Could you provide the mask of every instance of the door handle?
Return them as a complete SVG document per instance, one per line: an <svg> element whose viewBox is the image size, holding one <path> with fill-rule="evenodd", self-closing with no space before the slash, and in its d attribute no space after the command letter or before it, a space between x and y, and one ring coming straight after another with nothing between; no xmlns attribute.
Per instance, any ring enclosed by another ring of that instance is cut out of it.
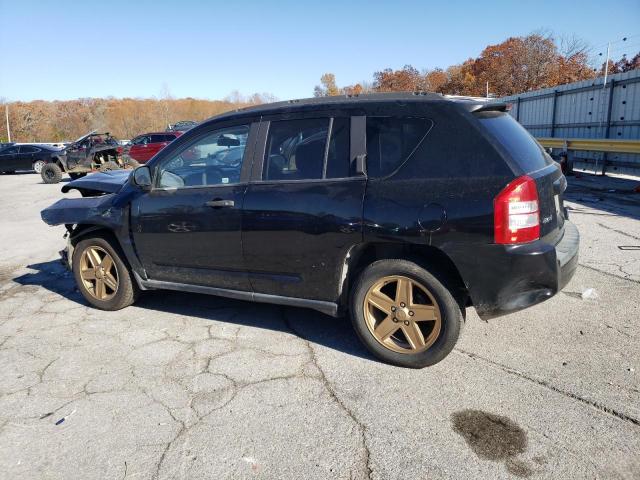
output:
<svg viewBox="0 0 640 480"><path fill-rule="evenodd" d="M214 199L216 200L209 201L205 203L205 205L214 208L225 208L234 207L235 203L234 200L230 200Z"/></svg>

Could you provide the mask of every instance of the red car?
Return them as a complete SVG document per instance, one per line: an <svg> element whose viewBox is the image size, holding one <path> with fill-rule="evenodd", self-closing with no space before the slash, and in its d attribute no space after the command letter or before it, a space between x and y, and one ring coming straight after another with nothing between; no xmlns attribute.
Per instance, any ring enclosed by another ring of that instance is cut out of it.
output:
<svg viewBox="0 0 640 480"><path fill-rule="evenodd" d="M148 133L135 137L131 142L128 153L128 156L139 163L145 163L172 141L178 137L183 133L178 131L173 131L171 132L166 132Z"/></svg>

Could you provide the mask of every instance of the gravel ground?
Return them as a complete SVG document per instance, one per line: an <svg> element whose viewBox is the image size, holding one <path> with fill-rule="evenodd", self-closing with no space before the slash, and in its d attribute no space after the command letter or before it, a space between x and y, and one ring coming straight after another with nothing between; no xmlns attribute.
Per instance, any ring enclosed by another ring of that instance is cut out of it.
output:
<svg viewBox="0 0 640 480"><path fill-rule="evenodd" d="M348 322L306 310L240 302L198 295L161 292L146 294L137 305L118 312L103 312L86 307L71 278L57 261L57 253L64 245L62 227L50 228L40 221L39 211L61 196L59 186L43 185L36 174L0 176L0 342L0 479L240 478L370 478L374 479L471 478L640 478L640 196L612 190L593 177L571 178L567 204L582 236L580 267L565 291L541 305L485 324L469 308L467 324L457 347L446 360L432 368L416 371L387 366L371 358L359 343Z"/></svg>

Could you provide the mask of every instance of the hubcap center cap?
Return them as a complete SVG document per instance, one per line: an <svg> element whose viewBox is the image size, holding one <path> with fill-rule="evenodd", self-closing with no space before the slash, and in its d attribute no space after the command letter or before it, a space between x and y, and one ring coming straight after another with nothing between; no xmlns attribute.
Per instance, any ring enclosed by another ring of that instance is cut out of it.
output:
<svg viewBox="0 0 640 480"><path fill-rule="evenodd" d="M398 308L395 313L396 313L396 317L401 321L404 321L409 319L409 312L408 308L404 307L406 308Z"/></svg>

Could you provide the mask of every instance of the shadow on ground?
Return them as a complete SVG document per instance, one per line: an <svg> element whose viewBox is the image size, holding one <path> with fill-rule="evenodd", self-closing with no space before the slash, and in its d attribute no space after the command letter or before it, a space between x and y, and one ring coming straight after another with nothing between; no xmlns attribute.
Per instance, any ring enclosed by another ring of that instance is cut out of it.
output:
<svg viewBox="0 0 640 480"><path fill-rule="evenodd" d="M628 217L636 220L640 219L640 194L633 190L640 185L640 180L603 176L581 173L567 177L568 185L564 195L565 200L583 205L586 209L576 208L569 209L569 213L593 215L612 215ZM592 208L602 212L592 212Z"/></svg>
<svg viewBox="0 0 640 480"><path fill-rule="evenodd" d="M358 339L347 317L334 318L312 310L228 299L209 295L158 290L144 292L136 303L136 307L174 315L194 317L207 320L223 322L236 325L293 333L303 339L357 357L373 360L372 356L367 352ZM22 286L34 285L39 286L79 304L89 306L76 287L72 274L58 261L50 261L30 265L26 267L35 271L17 277L12 280Z"/></svg>

